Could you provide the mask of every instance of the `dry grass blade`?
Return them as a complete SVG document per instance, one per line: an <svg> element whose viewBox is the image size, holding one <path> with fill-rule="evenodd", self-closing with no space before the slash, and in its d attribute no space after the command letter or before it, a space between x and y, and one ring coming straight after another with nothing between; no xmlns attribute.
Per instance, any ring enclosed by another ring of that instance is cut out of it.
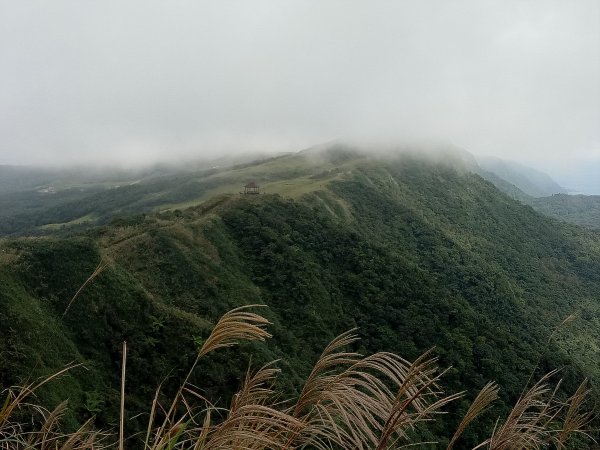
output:
<svg viewBox="0 0 600 450"><path fill-rule="evenodd" d="M248 404L239 407L228 415L225 421L214 427L204 445L202 450L241 449L268 449L279 450L283 448L286 436L301 427L302 423L289 415L270 406L258 404Z"/></svg>
<svg viewBox="0 0 600 450"><path fill-rule="evenodd" d="M517 401L506 420L499 428L495 429L490 438L478 445L475 449L486 448L490 450L539 449L547 445L552 439L552 431L549 426L562 408L555 400L555 394L560 382L556 386L554 390L550 389L548 383L549 378L558 372L555 370L545 375L527 392Z"/></svg>
<svg viewBox="0 0 600 450"><path fill-rule="evenodd" d="M263 307L267 305L246 305L232 310L223 315L217 323L209 336L201 347L193 364L176 394L166 415L163 423L156 432L156 436L160 437L164 435L168 427L177 406L192 374L200 359L207 354L217 349L232 346L236 344L241 340L258 340L263 341L271 335L263 328L270 323L267 319L255 313L247 312L248 308Z"/></svg>
<svg viewBox="0 0 600 450"><path fill-rule="evenodd" d="M64 317L67 313L74 302L88 285L94 281L109 265L109 261L103 258L102 258L100 262L96 268L90 276L86 280L77 291L73 297L72 297L64 311L62 316Z"/></svg>
<svg viewBox="0 0 600 450"><path fill-rule="evenodd" d="M309 448L319 450L343 449L362 450L384 450L425 444L414 439L419 426L434 419L448 403L462 397L462 393L445 395L439 381L446 372L440 372L430 350L411 362L393 353L381 352L365 357L343 349L358 339L353 330L341 334L325 348L306 381L295 404L277 402L273 385L279 370L268 364L253 373L249 369L239 392L232 397L229 408L217 408L188 382L200 358L214 350L233 345L242 340L263 340L270 335L263 329L269 322L261 316L247 311L252 305L232 310L223 316L197 353L195 361L167 410L159 401L160 385L152 403L144 445L144 450L287 450ZM521 397L502 425L494 427L491 437L473 449L502 450L537 450L552 444L563 450L569 436L575 433L584 433L593 416L584 409L591 392L585 380L567 402L556 400L560 381L551 388L549 382L555 371L546 375ZM0 449L22 450L77 450L102 448L102 434L92 430L91 419L73 434L59 433L58 422L65 408L64 403L51 412L35 406L33 412L43 419L27 423L17 422L13 414L17 408L30 407L24 401L39 388L77 365L72 365L52 376L9 393L0 411ZM489 382L478 394L459 425L447 448L451 450L469 424L498 397L498 385ZM123 342L120 427L118 441L110 448L124 449L124 408L127 347ZM34 423L42 424L39 430L29 431ZM219 419L211 420L218 413Z"/></svg>
<svg viewBox="0 0 600 450"><path fill-rule="evenodd" d="M337 337L325 348L306 381L299 397L293 410L293 416L298 417L306 407L317 402L320 394L326 387L328 380L323 376L333 368L338 368L344 365L353 364L360 360L360 355L356 353L341 352L337 352L338 349L345 347L358 340L358 337L354 334L355 330L350 330Z"/></svg>
<svg viewBox="0 0 600 450"><path fill-rule="evenodd" d="M122 360L121 383L121 388L120 411L119 434L119 450L124 450L124 427L125 405L125 380L126 372L127 350L127 344L124 340L122 347Z"/></svg>
<svg viewBox="0 0 600 450"><path fill-rule="evenodd" d="M436 359L427 359L427 353L412 363L394 354L382 352L364 358L355 353L345 352L341 348L357 340L352 330L334 339L321 355L310 375L295 405L287 410L304 425L288 438L284 449L306 446L322 449L335 447L359 449L383 448L393 437L408 437L406 431L420 422L426 420L440 408L455 397L442 397L437 382L441 374L437 374Z"/></svg>
<svg viewBox="0 0 600 450"><path fill-rule="evenodd" d="M52 432L57 429L59 421L66 409L67 405L67 401L63 401L47 416L42 426L40 434L40 450L44 450L48 447L47 443L50 441Z"/></svg>
<svg viewBox="0 0 600 450"><path fill-rule="evenodd" d="M152 428L153 426L157 408L159 404L158 398L162 387L162 382L156 390L152 405L148 422L147 430L145 439L144 444L144 448L145 450L149 448L149 443L152 432Z"/></svg>
<svg viewBox="0 0 600 450"><path fill-rule="evenodd" d="M269 400L274 393L272 386L279 370L271 367L273 363L265 365L253 374L249 370L240 391L233 396L226 418L216 425L211 425L210 421L211 413L216 408L210 406L205 413L204 421L201 427L190 432L196 436L192 439L196 443L194 448L200 448L204 450L228 448L239 449L280 449L286 436L301 425L299 421L269 404Z"/></svg>
<svg viewBox="0 0 600 450"><path fill-rule="evenodd" d="M579 318L579 313L573 313L564 318L551 332L548 337L547 344L549 344L557 333L564 327L569 325L573 322ZM537 360L534 364L528 379L523 388L522 396L524 394L535 374L536 370L539 366L544 352L542 351L538 356Z"/></svg>
<svg viewBox="0 0 600 450"><path fill-rule="evenodd" d="M13 450L82 450L107 448L102 442L108 435L91 430L92 417L83 426L73 433L60 433L59 428L59 422L65 412L67 401L62 402L51 412L39 406L35 406L26 402L27 398L34 395L39 388L80 364L71 365L51 376L21 388L16 392L9 392L0 413L0 448L5 448ZM30 423L26 424L12 422L14 413L21 408L25 414L30 416ZM40 423L39 429L35 428L35 423Z"/></svg>
<svg viewBox="0 0 600 450"><path fill-rule="evenodd" d="M200 433L196 440L196 442L193 449L196 450L204 449L205 442L211 429L212 417L211 413L211 409L207 409L202 426L200 429Z"/></svg>
<svg viewBox="0 0 600 450"><path fill-rule="evenodd" d="M473 420L478 416L493 402L498 398L499 387L493 382L489 382L481 389L464 416L447 447L447 450L451 450L458 439Z"/></svg>
<svg viewBox="0 0 600 450"><path fill-rule="evenodd" d="M580 385L574 395L569 400L568 407L563 424L556 438L556 445L558 449L562 449L566 448L566 442L573 433L581 433L585 434L589 437L585 432L585 427L593 420L594 414L589 411L584 411L584 406L592 391L588 386L588 381L586 378Z"/></svg>
<svg viewBox="0 0 600 450"><path fill-rule="evenodd" d="M86 450L91 448L87 446L89 443L89 433L94 434L91 429L93 418L90 418L75 432L67 436L67 440L60 446L60 450Z"/></svg>
<svg viewBox="0 0 600 450"><path fill-rule="evenodd" d="M402 383L399 387L396 397L390 410L377 445L377 450L387 449L390 443L403 439L408 440L407 430L415 428L416 424L430 419L432 415L438 413L441 408L452 401L462 397L463 393L459 393L443 397L443 393L437 383L446 372L437 373L436 358L427 358L430 352L426 352L411 365Z"/></svg>
<svg viewBox="0 0 600 450"><path fill-rule="evenodd" d="M558 327L559 328L566 326L570 324L579 318L579 314L578 313L575 313L571 314L564 319Z"/></svg>
<svg viewBox="0 0 600 450"><path fill-rule="evenodd" d="M280 373L280 369L270 367L277 361L274 361L261 368L253 375L248 371L243 385L239 392L234 395L230 407L230 414L244 406L255 404L263 405L274 393L272 386L276 377Z"/></svg>
<svg viewBox="0 0 600 450"><path fill-rule="evenodd" d="M236 344L241 340L264 340L272 336L263 328L270 323L266 318L254 313L246 312L247 309L255 307L263 307L266 305L248 305L234 309L223 315L199 351L199 356L201 357L219 348L228 347Z"/></svg>
<svg viewBox="0 0 600 450"><path fill-rule="evenodd" d="M20 388L18 392L13 394L12 390L8 392L7 397L0 412L0 430L6 421L8 421L12 414L24 401L27 398L44 385L73 369L82 365L80 364L71 364L56 373L39 381Z"/></svg>
<svg viewBox="0 0 600 450"><path fill-rule="evenodd" d="M279 370L266 365L253 374L249 372L239 392L233 396L230 407L225 418L215 424L211 423L212 412L217 409L207 402L208 407L200 414L195 414L186 402L187 412L178 418L176 423L157 436L154 443L150 448L154 450L172 448L212 450L210 449L281 449L286 436L302 425L299 421L269 404L268 400L273 394L271 387ZM177 433L177 444L173 446L173 433ZM203 415L204 417L200 424L195 420ZM205 400L201 395L188 391L201 399ZM185 402L183 396L181 401Z"/></svg>

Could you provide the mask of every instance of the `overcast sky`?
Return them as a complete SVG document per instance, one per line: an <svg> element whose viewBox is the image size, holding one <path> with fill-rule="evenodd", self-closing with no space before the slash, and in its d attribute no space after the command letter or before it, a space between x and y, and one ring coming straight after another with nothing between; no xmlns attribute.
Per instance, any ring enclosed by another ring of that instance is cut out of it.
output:
<svg viewBox="0 0 600 450"><path fill-rule="evenodd" d="M349 0L261 1L60 1L0 0L0 163L135 162L253 150L295 150L333 139L390 141L421 138L451 142L472 152L498 155L528 163L543 157L542 168L556 171L595 160L600 162L600 0L353 1Z"/></svg>

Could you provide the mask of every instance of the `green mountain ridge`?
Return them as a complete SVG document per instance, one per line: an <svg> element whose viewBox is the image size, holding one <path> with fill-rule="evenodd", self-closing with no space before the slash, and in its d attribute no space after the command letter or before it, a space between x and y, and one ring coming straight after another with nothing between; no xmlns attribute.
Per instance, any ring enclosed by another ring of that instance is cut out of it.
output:
<svg viewBox="0 0 600 450"><path fill-rule="evenodd" d="M526 202L539 212L550 217L569 222L593 229L600 229L600 195L575 195L558 194L548 197L529 199Z"/></svg>
<svg viewBox="0 0 600 450"><path fill-rule="evenodd" d="M193 161L185 165L157 165L144 169L129 170L104 168L40 169L21 167L0 166L0 235L52 234L57 230L80 232L88 227L109 223L112 219L132 215L184 208L200 204L215 195L240 192L248 181L259 181L267 193L271 191L285 195L300 195L306 190L314 189L317 182L310 160L324 150L343 149L359 159L365 159L364 151L339 144L318 146L296 154L283 154L275 157L258 155L209 161ZM563 190L549 176L534 169L495 158L476 158L461 149L439 149L421 148L417 150L403 149L402 153L425 156L433 161L441 158L448 162L482 176L508 195L551 217L591 228L600 228L597 216L598 196L561 196L559 203L550 195ZM319 177L325 179L327 170L340 172L334 161L325 162ZM384 158L386 152L369 152Z"/></svg>
<svg viewBox="0 0 600 450"><path fill-rule="evenodd" d="M532 207L537 211L549 217L593 229L600 229L600 195L577 195L569 194L546 174L525 166L495 158L479 158L478 162L480 167L474 171L493 184L500 190L512 198Z"/></svg>
<svg viewBox="0 0 600 450"><path fill-rule="evenodd" d="M562 187L547 174L527 166L514 162L492 157L481 157L477 159L478 164L484 171L492 173L516 187L530 197L545 197L561 193L566 193L566 190Z"/></svg>
<svg viewBox="0 0 600 450"><path fill-rule="evenodd" d="M266 304L274 338L266 343L252 343L216 354L199 367L192 382L204 389L210 398L221 399L238 387L253 352L253 365L280 358L285 392L293 393L326 343L337 334L358 326L361 351L389 350L411 359L433 346L442 366L451 368L443 379L450 391L468 390L470 397L489 380L497 380L502 388L502 400L463 440L469 446L493 427L495 417L517 398L537 364L536 375L561 367L565 390L571 389L586 375L597 390L600 386L600 234L552 221L508 197L471 170L461 157L434 159L411 155L370 157L343 147L283 156L178 180L174 189L190 188L189 201L173 195L173 206L162 212L137 215L85 231L0 239L0 329L0 387L7 387L28 377L51 373L71 361L84 362L86 367L46 387L39 398L49 405L70 398L73 424L95 414L98 426L109 427L117 424L120 346L125 339L129 347L127 409L130 429L141 429L143 420L135 415L147 410L159 383L171 393L194 359L196 349L217 318L232 307L247 304ZM429 431L433 438L444 438L466 410L467 402L460 402ZM110 265L79 295L63 318L66 305L103 258ZM235 194L250 179L257 181L267 193L254 196ZM551 331L574 311L580 317L568 328ZM185 208L185 202L201 200L200 205ZM143 193L134 184L128 192ZM171 189L173 179L162 180ZM83 208L77 214L91 214Z"/></svg>

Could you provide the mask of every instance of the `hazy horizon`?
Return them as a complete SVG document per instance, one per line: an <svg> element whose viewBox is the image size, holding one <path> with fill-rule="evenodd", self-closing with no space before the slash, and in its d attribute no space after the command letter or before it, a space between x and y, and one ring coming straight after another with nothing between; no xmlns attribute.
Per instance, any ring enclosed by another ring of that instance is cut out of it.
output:
<svg viewBox="0 0 600 450"><path fill-rule="evenodd" d="M183 2L134 1L87 3L61 0L47 3L25 0L0 4L0 164L73 165L135 165L246 153L295 151L331 140L404 142L424 140L449 142L474 154L492 155L526 164L547 173L567 188L600 195L600 1L418 1L408 2L327 0L316 4L297 1L215 2Z"/></svg>

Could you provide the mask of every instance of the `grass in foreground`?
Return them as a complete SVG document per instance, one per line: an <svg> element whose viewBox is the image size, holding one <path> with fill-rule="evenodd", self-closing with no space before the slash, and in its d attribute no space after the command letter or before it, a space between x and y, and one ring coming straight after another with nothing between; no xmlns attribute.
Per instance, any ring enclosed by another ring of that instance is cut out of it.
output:
<svg viewBox="0 0 600 450"><path fill-rule="evenodd" d="M231 310L222 317L198 352L197 358L185 380L169 404L159 402L160 386L150 409L146 436L125 437L122 408L119 438L94 430L90 420L73 433L60 433L60 418L66 407L66 401L50 412L28 402L37 389L76 366L69 366L47 379L7 392L0 414L0 449L67 450L138 447L148 450L277 449L393 449L421 444L416 431L442 413L445 405L462 397L464 393L446 394L440 381L445 372L439 370L429 351L412 362L392 353L382 352L367 356L345 350L358 339L352 330L336 338L326 347L306 381L298 398L293 401L282 401L273 388L279 370L271 363L254 372L248 371L245 381L226 409L216 408L188 381L199 360L215 350L237 344L240 340L263 340L271 336L264 328L270 323L263 317L248 311L248 306ZM564 449L573 434L585 436L593 414L586 409L590 391L585 380L569 399L563 401L556 396L560 382L553 384L550 380L555 371L543 377L521 396L508 416L497 424L489 437L473 449L501 450L553 448ZM459 442L462 432L497 398L498 386L491 381L480 391L451 438L447 450L452 449ZM123 370L123 393L125 389L126 345L124 345Z"/></svg>

